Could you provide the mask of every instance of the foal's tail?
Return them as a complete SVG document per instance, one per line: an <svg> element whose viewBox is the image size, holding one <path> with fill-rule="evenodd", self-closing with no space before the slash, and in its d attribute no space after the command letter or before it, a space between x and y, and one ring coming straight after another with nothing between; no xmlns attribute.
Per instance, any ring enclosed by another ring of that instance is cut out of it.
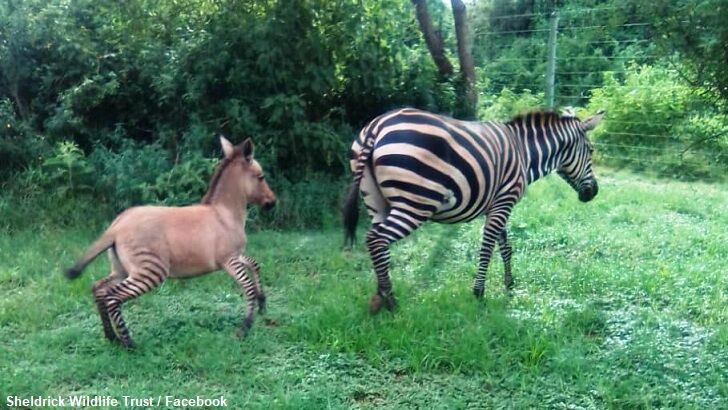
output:
<svg viewBox="0 0 728 410"><path fill-rule="evenodd" d="M70 279L75 279L81 274L85 267L101 253L114 245L116 239L114 233L108 230L88 248L80 259L75 264L64 272L65 276Z"/></svg>
<svg viewBox="0 0 728 410"><path fill-rule="evenodd" d="M366 168L370 162L372 152L374 143L374 134L371 130L371 124L362 131L364 135L361 150L356 158L356 166L354 170L353 180L346 197L342 212L345 234L344 247L351 247L354 242L359 213L359 209L358 202L360 185Z"/></svg>

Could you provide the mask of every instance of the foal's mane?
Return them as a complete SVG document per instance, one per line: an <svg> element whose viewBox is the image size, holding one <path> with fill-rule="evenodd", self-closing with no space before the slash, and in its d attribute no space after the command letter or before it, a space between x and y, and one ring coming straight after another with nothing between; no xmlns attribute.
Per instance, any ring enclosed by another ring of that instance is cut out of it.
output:
<svg viewBox="0 0 728 410"><path fill-rule="evenodd" d="M229 165L233 163L233 162L243 154L237 150L234 150L233 155L229 157L223 158L218 165L210 181L209 186L206 192L201 201L201 204L210 204L216 195L218 186L222 175Z"/></svg>

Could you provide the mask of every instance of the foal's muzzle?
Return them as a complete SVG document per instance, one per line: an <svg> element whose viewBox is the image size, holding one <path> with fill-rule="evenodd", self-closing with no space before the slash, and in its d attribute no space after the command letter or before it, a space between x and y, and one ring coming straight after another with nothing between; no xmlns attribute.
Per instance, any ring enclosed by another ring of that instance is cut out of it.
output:
<svg viewBox="0 0 728 410"><path fill-rule="evenodd" d="M274 208L276 203L276 202L274 199L273 201L267 202L263 204L263 209L266 211L268 211Z"/></svg>
<svg viewBox="0 0 728 410"><path fill-rule="evenodd" d="M596 196L598 192L598 185L595 179L593 182L586 185L578 192L578 197L580 201L584 202L588 202L592 200Z"/></svg>

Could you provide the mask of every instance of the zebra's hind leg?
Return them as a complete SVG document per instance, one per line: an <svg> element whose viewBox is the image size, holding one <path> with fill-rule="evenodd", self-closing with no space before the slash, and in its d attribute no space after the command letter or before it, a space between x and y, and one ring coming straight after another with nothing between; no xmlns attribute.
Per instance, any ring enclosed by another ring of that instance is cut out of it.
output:
<svg viewBox="0 0 728 410"><path fill-rule="evenodd" d="M246 265L243 261L243 257L239 255L232 257L225 263L224 268L236 281L242 288L245 294L247 302L246 305L246 311L242 325L238 332L238 337L245 337L252 326L254 308L257 298L257 293L255 285L246 272Z"/></svg>
<svg viewBox="0 0 728 410"><path fill-rule="evenodd" d="M476 298L482 299L484 294L485 280L488 267L494 246L505 226L512 206L505 208L498 208L490 212L486 220L484 227L479 259L478 271L473 286L473 292Z"/></svg>
<svg viewBox="0 0 728 410"><path fill-rule="evenodd" d="M260 267L257 261L253 258L245 255L241 257L243 262L251 273L252 278L255 287L259 313L264 313L266 309L266 296L262 288L259 275L260 271Z"/></svg>
<svg viewBox="0 0 728 410"><path fill-rule="evenodd" d="M389 248L390 244L403 238L419 227L426 218L403 209L393 208L382 223L374 224L366 236L366 241L377 280L377 291L372 297L369 304L370 314L377 314L383 305L390 311L395 310L396 302L389 275L390 253Z"/></svg>
<svg viewBox="0 0 728 410"><path fill-rule="evenodd" d="M168 275L168 271L158 272L154 272L145 269L143 272L132 273L121 282L108 288L108 292L105 296L106 308L111 319L114 323L118 335L123 346L129 348L133 347L134 343L130 336L121 312L121 306L124 302L139 296L158 286Z"/></svg>
<svg viewBox="0 0 728 410"><path fill-rule="evenodd" d="M511 261L512 249L508 239L507 230L505 227L501 232L498 238L499 248L500 252L504 265L504 286L509 293L513 288L514 285L512 276L511 265Z"/></svg>

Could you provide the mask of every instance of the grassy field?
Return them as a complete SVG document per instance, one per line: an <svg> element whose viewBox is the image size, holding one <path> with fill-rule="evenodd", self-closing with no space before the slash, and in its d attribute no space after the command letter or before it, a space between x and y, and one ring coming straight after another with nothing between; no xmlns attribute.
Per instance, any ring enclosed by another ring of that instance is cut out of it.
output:
<svg viewBox="0 0 728 410"><path fill-rule="evenodd" d="M342 234L338 229L319 232L263 232L251 234L248 253L261 261L270 310L257 318L251 335L243 341L233 336L245 307L232 280L222 272L187 281L168 281L158 290L125 305L125 317L139 348L129 352L105 341L90 293L91 282L107 274L107 261L101 257L75 282L60 275L98 233L99 227L27 230L0 237L0 408L8 395L107 395L115 397L224 397L231 408L728 408L728 188L724 185L661 181L601 170L600 195L590 204L581 204L568 186L556 177L535 184L514 212L509 226L514 248L515 293L509 299L502 287L502 263L496 257L490 267L484 304L471 296L482 222L453 226L429 224L393 248L393 282L401 308L371 318L366 307L375 283L362 242L364 230L360 227L358 246L350 253L340 251Z"/></svg>

